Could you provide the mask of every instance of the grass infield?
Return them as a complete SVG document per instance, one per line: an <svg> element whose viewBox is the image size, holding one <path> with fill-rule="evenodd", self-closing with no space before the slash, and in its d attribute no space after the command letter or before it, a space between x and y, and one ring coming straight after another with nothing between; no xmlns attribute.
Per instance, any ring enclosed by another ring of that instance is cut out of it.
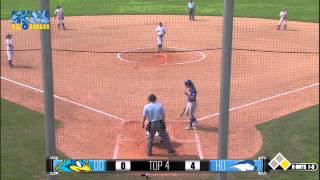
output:
<svg viewBox="0 0 320 180"><path fill-rule="evenodd" d="M187 0L89 0L50 0L50 10L53 15L55 7L59 4L64 8L66 16L103 15L141 14L158 14L181 15L187 15ZM279 17L280 8L285 7L288 11L289 15L288 19L291 20L313 22L319 22L319 0L240 0L235 2L234 9L234 15L238 17L252 17L257 18L278 19ZM9 19L12 10L30 10L37 9L38 5L38 0L1 0L1 19ZM223 12L223 0L195 0L196 6L196 15L222 16Z"/></svg>
<svg viewBox="0 0 320 180"><path fill-rule="evenodd" d="M1 100L1 179L19 180L22 179L44 179L45 166L44 153L44 118L42 114L27 109L18 105L9 102L5 100ZM271 157L280 151L290 162L315 162L319 164L319 104L280 118L257 126L263 135L264 145L256 157L263 155L267 155ZM228 175L228 179L262 179L299 180L303 179L314 180L319 179L318 172L301 173L295 172L289 173L272 173L264 177L259 176L255 173L242 174L238 173ZM139 180L144 179L137 174L124 174L109 173L105 174L69 174L59 176L59 179L73 179L77 180L94 179L108 179ZM213 174L200 175L194 174L179 176L176 174L173 176L155 176L151 178L154 180L186 180L199 180L214 179L215 175ZM58 156L63 158L63 154Z"/></svg>

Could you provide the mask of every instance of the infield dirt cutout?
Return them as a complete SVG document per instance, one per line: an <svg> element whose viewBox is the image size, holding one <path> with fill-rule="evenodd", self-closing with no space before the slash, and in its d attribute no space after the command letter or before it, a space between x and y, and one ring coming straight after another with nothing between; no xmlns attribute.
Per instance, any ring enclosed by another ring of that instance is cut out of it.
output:
<svg viewBox="0 0 320 180"><path fill-rule="evenodd" d="M151 93L155 93L166 110L166 121L169 134L177 151L177 156L168 157L165 149L157 144L153 147L154 158L207 159L217 158L218 112L220 77L222 22L222 17L197 17L197 21L190 22L186 16L121 16L67 17L65 21L67 31L58 30L53 19L52 29L53 64L55 103L55 116L59 123L56 132L57 149L70 158L129 159L141 159L148 158L145 153L146 135L141 126L141 113L147 97ZM263 143L262 135L255 129L257 125L319 102L318 53L281 53L277 51L318 52L319 35L317 23L289 22L287 31L276 31L277 20L235 18L233 47L239 49L276 51L274 52L233 51L231 93L231 108L235 108L230 114L229 158L236 159L250 158L258 152ZM40 51L16 51L14 55L15 68L9 69L6 61L6 51L1 51L1 97L43 113L42 87ZM201 119L198 131L186 131L187 119L178 117L186 102L183 81L190 78L194 81L199 93L197 117ZM4 37L9 32L13 33L15 49L40 49L39 31L11 31L9 21L1 21L1 46L5 49ZM166 53L124 53L124 51L156 47L154 29L161 20L169 31L165 38L165 48L174 47L178 49L196 49L197 51ZM89 52L59 51L61 50L76 50Z"/></svg>

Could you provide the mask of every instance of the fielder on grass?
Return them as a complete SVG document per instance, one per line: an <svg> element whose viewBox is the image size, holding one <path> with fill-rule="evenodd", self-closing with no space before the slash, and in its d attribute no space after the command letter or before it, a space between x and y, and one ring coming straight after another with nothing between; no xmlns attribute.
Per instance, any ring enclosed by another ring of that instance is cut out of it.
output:
<svg viewBox="0 0 320 180"><path fill-rule="evenodd" d="M284 26L284 30L288 29L287 28L287 18L288 14L287 10L284 9L286 8L282 8L279 15L280 16L280 20L279 21L277 30L280 30L282 23Z"/></svg>
<svg viewBox="0 0 320 180"><path fill-rule="evenodd" d="M58 5L56 8L55 12L56 18L58 22L58 29L62 29L64 30L66 29L64 23L64 12L61 6Z"/></svg>
<svg viewBox="0 0 320 180"><path fill-rule="evenodd" d="M189 0L188 5L187 3L187 7L189 14L189 20L191 21L195 21L195 2L194 4L193 0Z"/></svg>

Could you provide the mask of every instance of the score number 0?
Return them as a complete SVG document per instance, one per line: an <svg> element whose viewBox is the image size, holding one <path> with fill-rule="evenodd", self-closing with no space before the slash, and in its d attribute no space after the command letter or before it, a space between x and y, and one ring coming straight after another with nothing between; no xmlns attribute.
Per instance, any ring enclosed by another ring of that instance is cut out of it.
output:
<svg viewBox="0 0 320 180"><path fill-rule="evenodd" d="M122 160L120 161L116 161L116 171L130 171L131 169L131 162L126 160Z"/></svg>

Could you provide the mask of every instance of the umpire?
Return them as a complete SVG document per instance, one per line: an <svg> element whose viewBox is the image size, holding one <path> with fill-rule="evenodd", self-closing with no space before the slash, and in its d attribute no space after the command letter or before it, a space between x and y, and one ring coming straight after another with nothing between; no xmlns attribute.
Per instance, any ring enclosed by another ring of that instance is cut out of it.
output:
<svg viewBox="0 0 320 180"><path fill-rule="evenodd" d="M155 133L158 131L160 136L162 139L163 143L166 147L168 151L169 154L175 154L175 150L173 148L171 144L170 139L166 131L166 129L164 121L165 117L165 113L163 108L161 104L157 102L157 98L154 94L150 94L148 98L149 103L144 106L142 128L144 128L144 125L147 118L148 118L149 123L147 127L148 127L149 134L147 144L147 155L150 156L152 155L152 146L154 138Z"/></svg>

